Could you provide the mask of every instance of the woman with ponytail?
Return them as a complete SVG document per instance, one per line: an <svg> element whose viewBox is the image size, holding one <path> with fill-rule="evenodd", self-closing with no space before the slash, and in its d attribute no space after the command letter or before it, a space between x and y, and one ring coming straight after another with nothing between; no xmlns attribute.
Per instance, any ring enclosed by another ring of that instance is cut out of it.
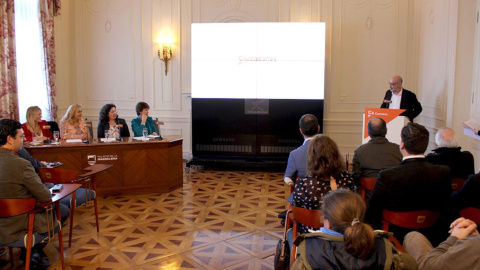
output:
<svg viewBox="0 0 480 270"><path fill-rule="evenodd" d="M296 255L297 259L291 269L418 269L415 260L407 254L398 252L391 242L385 238L382 238L388 234L374 231L371 226L363 222L366 207L363 201L359 195L347 190L337 190L331 192L323 197L323 204L322 208L324 216L324 227L320 228L321 231L303 235L305 239L299 245Z"/></svg>

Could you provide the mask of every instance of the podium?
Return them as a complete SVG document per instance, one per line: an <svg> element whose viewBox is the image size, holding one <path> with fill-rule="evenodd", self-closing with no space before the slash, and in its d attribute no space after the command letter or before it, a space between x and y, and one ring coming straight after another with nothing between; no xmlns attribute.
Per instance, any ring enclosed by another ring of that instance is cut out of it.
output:
<svg viewBox="0 0 480 270"><path fill-rule="evenodd" d="M372 108L365 108L365 112L363 115L363 123L362 140L362 144L366 143L371 139L367 131L367 125L370 120L375 117L381 118L386 122L387 126L387 131L386 138L391 142L401 145L401 131L404 126L409 122L408 118L399 115L405 111L405 109L394 109Z"/></svg>

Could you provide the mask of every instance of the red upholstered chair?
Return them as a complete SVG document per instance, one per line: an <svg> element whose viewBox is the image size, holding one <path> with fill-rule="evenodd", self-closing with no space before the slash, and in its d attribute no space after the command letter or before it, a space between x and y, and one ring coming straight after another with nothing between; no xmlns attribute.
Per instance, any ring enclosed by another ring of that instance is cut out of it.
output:
<svg viewBox="0 0 480 270"><path fill-rule="evenodd" d="M460 216L471 220L475 222L479 227L480 225L480 209L472 207L468 207L463 209L460 211Z"/></svg>
<svg viewBox="0 0 480 270"><path fill-rule="evenodd" d="M376 177L362 177L361 179L360 177L360 182L361 186L359 188L361 192L361 196L364 201L365 201L365 195L367 190L370 191L372 191L375 185L376 179Z"/></svg>
<svg viewBox="0 0 480 270"><path fill-rule="evenodd" d="M0 199L0 218L6 218L24 214L28 214L28 230L23 241L18 241L8 244L0 243L1 246L9 247L12 268L13 268L12 247L25 247L27 251L26 255L25 268L26 270L30 269L31 252L33 245L47 240L44 239L39 239L40 237L35 237L34 226L35 214L44 210L44 208L36 208L36 198L24 198L22 199ZM63 242L61 231L61 226L59 226L58 236L60 247L60 254L62 262L62 269L65 269L64 265ZM52 224L56 224L58 220L52 220ZM51 238L47 237L48 242L53 238L53 234ZM51 204L45 207L51 207ZM49 216L53 218L54 214Z"/></svg>
<svg viewBox="0 0 480 270"><path fill-rule="evenodd" d="M75 171L56 168L38 168L38 173L40 177L43 182L47 182L55 184L61 184L65 183L78 182L78 172ZM70 209L71 209L70 214L70 227L69 244L69 248L71 245L73 230L74 211L76 202L71 202ZM97 215L97 210L95 207L95 212Z"/></svg>
<svg viewBox="0 0 480 270"><path fill-rule="evenodd" d="M318 229L323 226L323 210L311 210L299 207L292 206L290 205L288 209L290 211L286 220L286 222L292 222L293 226L293 240L295 240L297 236L298 232L298 224L300 223L309 227L316 229ZM290 263L293 264L295 260L296 246L292 244L292 249L290 259ZM288 228L288 223L287 226Z"/></svg>
<svg viewBox="0 0 480 270"><path fill-rule="evenodd" d="M462 178L453 178L451 179L452 187L453 191L459 191L463 186L466 181L466 179Z"/></svg>
<svg viewBox="0 0 480 270"><path fill-rule="evenodd" d="M429 228L435 225L438 219L440 213L435 211L424 210L403 212L396 212L387 210L383 210L383 218L382 222L384 231L388 231L389 224L411 229L424 229ZM398 250L405 252L402 246L396 238L393 237L389 238L395 245Z"/></svg>

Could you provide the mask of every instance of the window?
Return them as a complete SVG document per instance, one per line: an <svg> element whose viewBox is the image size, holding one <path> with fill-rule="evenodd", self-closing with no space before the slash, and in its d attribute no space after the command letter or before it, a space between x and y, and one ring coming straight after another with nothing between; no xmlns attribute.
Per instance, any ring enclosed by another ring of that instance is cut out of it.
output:
<svg viewBox="0 0 480 270"><path fill-rule="evenodd" d="M46 82L45 58L44 53L41 26L39 18L39 6L38 1L26 0L15 0L15 24L16 46L17 72L18 93L20 121L21 123L26 122L26 111L29 106L38 106L43 110L44 116L48 105Z"/></svg>

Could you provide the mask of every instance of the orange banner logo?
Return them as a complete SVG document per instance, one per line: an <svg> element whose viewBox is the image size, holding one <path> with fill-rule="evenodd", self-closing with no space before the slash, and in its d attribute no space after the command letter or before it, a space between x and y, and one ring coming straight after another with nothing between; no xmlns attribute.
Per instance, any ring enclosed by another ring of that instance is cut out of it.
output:
<svg viewBox="0 0 480 270"><path fill-rule="evenodd" d="M367 129L367 125L369 120L374 117L378 117L383 119L387 124L398 116L405 111L407 110L403 109L394 109L374 108L365 108L365 117L364 134L364 138L367 138L369 135Z"/></svg>

